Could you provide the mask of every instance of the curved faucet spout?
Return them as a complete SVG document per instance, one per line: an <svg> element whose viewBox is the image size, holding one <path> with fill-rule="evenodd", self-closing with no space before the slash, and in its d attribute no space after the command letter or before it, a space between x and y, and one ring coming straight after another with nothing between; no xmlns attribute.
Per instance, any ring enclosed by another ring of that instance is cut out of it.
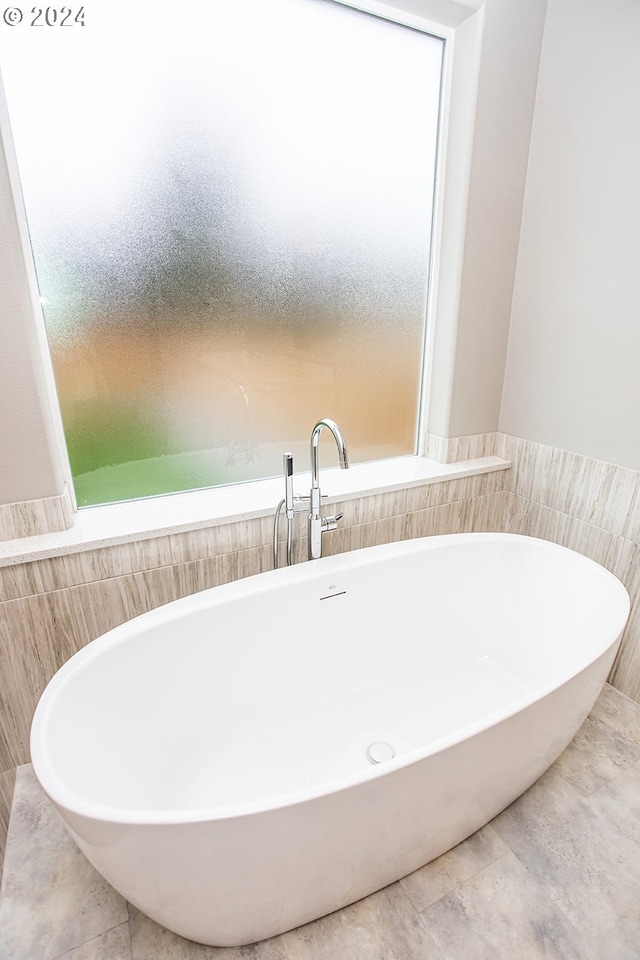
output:
<svg viewBox="0 0 640 960"><path fill-rule="evenodd" d="M321 513L321 498L319 482L319 441L321 432L325 427L330 430L335 440L338 450L340 467L345 470L349 466L346 442L339 426L332 419L324 418L317 422L312 431L310 446L311 476L310 509L308 524L308 553L309 559L315 559L321 557L321 549L322 533L336 529L341 514L331 517L323 517Z"/></svg>
<svg viewBox="0 0 640 960"><path fill-rule="evenodd" d="M317 422L312 431L310 445L310 457L312 488L317 488L319 485L319 464L318 447L321 433L324 427L329 429L334 437L338 450L340 468L345 469L349 467L347 446L342 431L336 422L328 418L323 418Z"/></svg>

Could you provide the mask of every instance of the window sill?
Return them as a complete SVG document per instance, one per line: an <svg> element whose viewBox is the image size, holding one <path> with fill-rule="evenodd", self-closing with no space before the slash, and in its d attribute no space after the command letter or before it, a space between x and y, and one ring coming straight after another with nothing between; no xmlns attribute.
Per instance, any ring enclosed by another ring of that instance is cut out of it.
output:
<svg viewBox="0 0 640 960"><path fill-rule="evenodd" d="M113 546L119 544L272 515L283 494L282 478L265 480L81 509L76 515L74 526L69 530L0 542L0 567ZM322 469L320 479L322 492L327 495L326 504L507 469L510 465L509 461L493 456L480 459L444 464L421 457L407 457L356 465L344 472L336 468ZM296 474L294 487L296 494L307 494L310 484L309 473Z"/></svg>

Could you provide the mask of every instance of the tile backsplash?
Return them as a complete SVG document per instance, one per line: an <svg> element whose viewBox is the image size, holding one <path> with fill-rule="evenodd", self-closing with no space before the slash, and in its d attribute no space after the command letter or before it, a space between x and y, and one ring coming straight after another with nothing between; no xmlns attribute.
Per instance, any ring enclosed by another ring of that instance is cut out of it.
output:
<svg viewBox="0 0 640 960"><path fill-rule="evenodd" d="M631 614L609 681L628 697L640 702L640 472L519 438L498 434L496 438L496 453L512 462L504 506L503 531L538 537L560 543L589 557L613 572L626 586L631 598Z"/></svg>
<svg viewBox="0 0 640 960"><path fill-rule="evenodd" d="M8 504L0 504L0 540L11 540L49 532L65 530L73 526L74 508L69 490L65 488L64 492L59 496Z"/></svg>

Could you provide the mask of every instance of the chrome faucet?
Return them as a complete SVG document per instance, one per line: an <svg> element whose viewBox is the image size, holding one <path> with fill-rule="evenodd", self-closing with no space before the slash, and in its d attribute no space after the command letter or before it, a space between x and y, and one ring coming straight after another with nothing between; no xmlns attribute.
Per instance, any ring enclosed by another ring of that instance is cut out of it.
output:
<svg viewBox="0 0 640 960"><path fill-rule="evenodd" d="M310 496L310 512L308 520L308 559L316 559L322 556L322 533L336 529L342 514L331 516L323 517L321 513L321 496L319 482L319 445L320 435L325 426L333 434L338 450L340 468L345 469L349 467L347 446L339 426L331 419L325 418L318 421L312 430L310 445L311 485Z"/></svg>

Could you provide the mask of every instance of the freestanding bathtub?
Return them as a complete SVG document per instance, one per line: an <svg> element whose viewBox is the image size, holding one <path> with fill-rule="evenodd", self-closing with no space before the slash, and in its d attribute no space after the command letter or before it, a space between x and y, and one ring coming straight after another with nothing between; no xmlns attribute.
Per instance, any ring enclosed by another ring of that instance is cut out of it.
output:
<svg viewBox="0 0 640 960"><path fill-rule="evenodd" d="M108 632L74 655L51 680L38 705L32 727L32 759L37 776L84 854L121 894L157 922L188 938L212 945L238 945L270 937L346 905L421 867L481 827L536 780L571 740L588 713L610 669L630 609L627 591L613 575L585 557L549 542L505 534L457 534L369 548L251 577L173 602Z"/></svg>

